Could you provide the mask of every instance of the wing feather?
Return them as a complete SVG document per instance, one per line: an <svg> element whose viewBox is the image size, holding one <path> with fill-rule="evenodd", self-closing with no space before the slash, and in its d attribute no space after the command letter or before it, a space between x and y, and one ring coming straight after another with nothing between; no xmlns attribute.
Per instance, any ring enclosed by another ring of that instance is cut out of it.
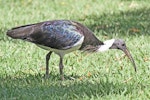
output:
<svg viewBox="0 0 150 100"><path fill-rule="evenodd" d="M76 44L83 36L77 29L76 27L67 21L54 21L56 22L51 23L53 22L46 22L41 25L41 32L39 32L35 34L31 35L31 36L36 44L38 44L42 45L56 49L68 49L74 46L74 44Z"/></svg>
<svg viewBox="0 0 150 100"><path fill-rule="evenodd" d="M68 49L72 47L77 44L79 44L82 46L78 49L83 50L95 50L95 47L105 44L97 38L96 37L90 29L89 29L85 26L77 22L68 20L54 20L52 21L47 21L33 24L25 25L13 28L10 30L8 30L7 35L13 38L18 39L22 39L31 42L35 43L35 44L44 46L56 49ZM78 42L81 40L82 40L82 42Z"/></svg>

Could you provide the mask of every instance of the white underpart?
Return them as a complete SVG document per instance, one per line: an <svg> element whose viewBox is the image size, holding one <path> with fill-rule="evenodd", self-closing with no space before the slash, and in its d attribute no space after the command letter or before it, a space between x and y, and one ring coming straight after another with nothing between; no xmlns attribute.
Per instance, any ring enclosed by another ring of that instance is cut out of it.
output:
<svg viewBox="0 0 150 100"><path fill-rule="evenodd" d="M66 54L79 49L81 46L84 40L84 36L82 36L82 38L76 43L72 46L70 47L66 47L61 50L48 47L41 45L36 45L46 50L52 51L56 53L57 54L62 57ZM68 48L70 49L67 49Z"/></svg>
<svg viewBox="0 0 150 100"><path fill-rule="evenodd" d="M115 40L116 39L112 39L110 40L104 41L104 45L101 45L99 49L96 51L101 52L108 50L109 50L109 49L113 44Z"/></svg>

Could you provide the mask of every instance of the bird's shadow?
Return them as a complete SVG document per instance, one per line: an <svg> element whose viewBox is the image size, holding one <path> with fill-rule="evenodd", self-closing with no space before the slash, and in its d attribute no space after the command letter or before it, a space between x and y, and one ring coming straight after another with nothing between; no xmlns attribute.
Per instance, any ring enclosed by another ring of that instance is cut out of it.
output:
<svg viewBox="0 0 150 100"><path fill-rule="evenodd" d="M110 79L106 76L102 79L107 79L105 80L98 80L92 81L90 78L90 82L88 79L84 80L79 80L77 79L81 76L65 76L66 80L65 81L61 81L59 78L59 75L51 74L49 79L44 79L42 74L32 75L26 74L26 77L16 78L18 77L11 76L7 76L4 78L1 77L0 80L1 80L1 84L3 84L3 88L6 90L10 90L8 93L9 94L1 95L10 98L11 95L13 94L13 95L18 97L18 99L22 98L22 96L25 92L25 96L28 97L32 95L33 93L36 98L36 99L41 98L51 98L55 96L55 99L64 99L69 97L76 98L84 98L85 95L89 97L90 98L93 96L98 96L102 97L110 94L121 95L123 92L123 95L126 95L131 93L133 89L134 85L133 87L132 84L120 83L115 83L111 81L108 80ZM70 79L70 77L74 77L74 80ZM0 94L4 94L2 90ZM13 90L13 93L10 91Z"/></svg>
<svg viewBox="0 0 150 100"><path fill-rule="evenodd" d="M46 80L52 79L53 80L58 80L62 81L60 75L61 74L55 74L51 72L48 76L44 75L46 74L42 75L40 73L37 75ZM64 75L64 80L73 80L78 79L82 76L72 74L70 75ZM42 76L44 77L41 77Z"/></svg>

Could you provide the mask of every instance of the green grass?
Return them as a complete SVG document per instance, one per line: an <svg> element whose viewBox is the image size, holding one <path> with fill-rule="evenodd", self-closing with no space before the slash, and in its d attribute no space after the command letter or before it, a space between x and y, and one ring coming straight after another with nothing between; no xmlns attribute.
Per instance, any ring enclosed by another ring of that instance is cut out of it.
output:
<svg viewBox="0 0 150 100"><path fill-rule="evenodd" d="M92 100L111 100L125 100L129 99L140 100L146 100L150 99L150 1L148 0L76 0L0 0L0 72L0 100L50 100L61 99L68 100L72 99L79 100L83 99L87 100L91 99ZM137 65L138 69L137 73L134 72L132 65L127 57L123 58L124 54L120 51L116 50L111 50L104 53L88 54L84 54L78 51L73 52L65 56L64 63L64 71L66 80L62 82L60 80L58 67L59 59L58 55L52 54L50 62L50 77L47 81L43 77L45 70L45 55L49 52L40 48L33 44L19 40L14 40L6 36L6 31L12 27L26 24L39 22L49 20L53 20L55 19L65 19L74 20L79 22L89 27L99 39L104 40L112 38L122 38L126 41L127 45L130 50L135 61Z"/></svg>

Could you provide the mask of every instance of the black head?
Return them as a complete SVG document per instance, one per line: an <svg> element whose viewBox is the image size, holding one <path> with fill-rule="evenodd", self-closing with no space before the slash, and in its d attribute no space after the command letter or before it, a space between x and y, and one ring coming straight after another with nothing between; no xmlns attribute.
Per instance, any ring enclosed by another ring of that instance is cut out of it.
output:
<svg viewBox="0 0 150 100"><path fill-rule="evenodd" d="M136 66L134 60L131 55L129 51L126 46L125 41L121 39L115 39L115 40L111 47L109 48L112 49L117 49L121 50L126 54L133 64L133 65L136 72Z"/></svg>

